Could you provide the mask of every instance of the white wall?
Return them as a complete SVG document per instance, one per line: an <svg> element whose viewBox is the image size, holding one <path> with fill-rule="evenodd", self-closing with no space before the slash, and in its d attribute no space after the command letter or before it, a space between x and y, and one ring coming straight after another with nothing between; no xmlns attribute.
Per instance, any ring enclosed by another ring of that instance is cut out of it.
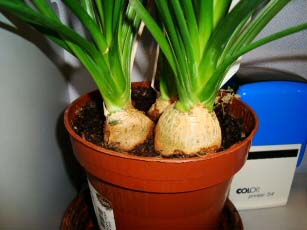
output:
<svg viewBox="0 0 307 230"><path fill-rule="evenodd" d="M243 66L259 66L282 70L288 72L295 73L307 79L307 29L296 34L291 35L258 48L243 57ZM260 34L258 38L280 31L288 27L307 22L307 0L292 0L269 24Z"/></svg>
<svg viewBox="0 0 307 230"><path fill-rule="evenodd" d="M64 160L70 152L65 152L61 143L63 134L59 133L61 129L63 120L62 113L67 104L67 83L55 65L35 46L21 38L0 28L0 96L1 100L0 117L0 229L4 230L21 229L59 229L60 224L65 210L76 193L70 181ZM0 22L5 20L0 13Z"/></svg>

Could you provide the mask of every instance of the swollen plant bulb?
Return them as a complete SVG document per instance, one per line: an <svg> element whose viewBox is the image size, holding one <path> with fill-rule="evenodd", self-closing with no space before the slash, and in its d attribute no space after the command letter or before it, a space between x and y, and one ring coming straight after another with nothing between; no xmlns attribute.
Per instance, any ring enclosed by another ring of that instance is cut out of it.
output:
<svg viewBox="0 0 307 230"><path fill-rule="evenodd" d="M166 109L169 106L173 103L171 99L167 100L164 100L160 97L159 96L156 100L156 101L150 108L147 113L148 113L148 115L153 121L157 121L161 115Z"/></svg>
<svg viewBox="0 0 307 230"><path fill-rule="evenodd" d="M129 103L124 110L108 114L105 112L106 116L106 120L104 130L104 141L107 146L120 150L124 151L128 151L132 150L138 146L138 145L142 144L152 135L153 131L154 123L142 112L136 109Z"/></svg>
<svg viewBox="0 0 307 230"><path fill-rule="evenodd" d="M222 137L221 130L218 119L213 111L211 112L201 104L196 105L189 112L184 112L177 109L176 110L175 103L167 108L161 116L156 126L155 133L155 150L164 156L170 156L175 154L192 155L197 155L216 151L221 147Z"/></svg>

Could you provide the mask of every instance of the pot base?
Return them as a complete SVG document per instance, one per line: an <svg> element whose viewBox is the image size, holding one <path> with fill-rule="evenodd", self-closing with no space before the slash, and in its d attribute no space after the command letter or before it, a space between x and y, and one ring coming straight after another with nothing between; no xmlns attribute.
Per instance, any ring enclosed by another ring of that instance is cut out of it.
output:
<svg viewBox="0 0 307 230"><path fill-rule="evenodd" d="M89 190L86 189L79 194L71 203L67 209L64 216L61 228L61 230L99 230L99 229L95 221L95 214L93 208ZM223 212L220 230L239 230L243 229L243 226L241 218L237 210L230 200L227 199Z"/></svg>

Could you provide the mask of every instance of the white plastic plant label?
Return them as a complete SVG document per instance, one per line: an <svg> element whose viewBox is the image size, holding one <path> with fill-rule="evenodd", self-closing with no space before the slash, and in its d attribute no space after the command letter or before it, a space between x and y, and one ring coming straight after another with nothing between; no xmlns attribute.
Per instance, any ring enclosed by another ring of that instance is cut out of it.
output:
<svg viewBox="0 0 307 230"><path fill-rule="evenodd" d="M111 203L105 198L100 195L91 184L88 180L89 187L94 208L97 220L100 230L116 230L116 228L114 214Z"/></svg>

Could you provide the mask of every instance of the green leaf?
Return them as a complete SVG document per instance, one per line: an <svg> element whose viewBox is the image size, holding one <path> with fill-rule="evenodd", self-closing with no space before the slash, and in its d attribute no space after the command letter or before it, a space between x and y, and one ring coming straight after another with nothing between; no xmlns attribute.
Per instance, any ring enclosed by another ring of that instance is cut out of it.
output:
<svg viewBox="0 0 307 230"><path fill-rule="evenodd" d="M199 18L198 22L199 26L199 34L200 54L202 59L203 53L207 45L207 43L210 37L213 30L213 13L214 15L213 8L213 0L197 0L197 4L198 3L195 7L200 9L199 14Z"/></svg>
<svg viewBox="0 0 307 230"><path fill-rule="evenodd" d="M203 95L201 99L202 103L206 104L208 107L212 108L216 94L223 79L219 76L224 76L227 72L230 67L239 57L248 52L258 47L291 34L307 29L307 23L304 23L299 25L291 27L282 31L273 34L263 38L253 43L247 45L243 47L238 51L233 54L226 57L225 59L216 70L214 74L207 84L207 87L213 91L204 91ZM267 20L264 16L262 20Z"/></svg>
<svg viewBox="0 0 307 230"><path fill-rule="evenodd" d="M57 16L46 2L42 0L32 0L34 9L21 0L12 1L0 0L0 10L5 10L13 14L24 22L28 23L44 34L49 38L75 55L90 73L97 85L107 108L111 113L122 109L130 101L130 75L123 72L123 68L120 60L123 50L116 45L117 39L110 48L110 53L107 52L103 55L105 44L103 34L100 30L100 22L95 21L90 15L90 11L83 8L80 3L74 0L64 0L65 3L87 28L94 40L94 44L84 38L67 26L61 23ZM118 28L122 26L123 21L128 19L124 16L126 10L124 9L117 9L121 20L117 20L118 24L113 28ZM112 37L119 38L119 29L112 31ZM136 31L132 29L131 37L135 36ZM130 57L124 58L125 62L129 62ZM98 9L98 17L101 15ZM129 44L132 46L133 42Z"/></svg>
<svg viewBox="0 0 307 230"><path fill-rule="evenodd" d="M189 48L185 48L184 37L180 34L181 32L179 26L176 26L175 22L177 22L180 26L180 22L176 21L176 16L173 15L169 6L166 1L162 0L156 0L155 2L161 18L163 22L165 32L171 46L174 59L176 63L176 67L177 69L175 78L178 91L179 100L175 105L178 109L187 111L195 104L197 100L192 89L191 73L189 63L189 54L186 53ZM180 105L180 109L176 105ZM168 4L172 5L171 3Z"/></svg>
<svg viewBox="0 0 307 230"><path fill-rule="evenodd" d="M256 11L267 0L242 0L230 11L231 0L176 0L156 0L157 13L163 27L163 31L154 20L138 0L130 0L137 13L142 19L160 46L174 73L179 99L176 107L185 111L199 101L212 110L215 98L224 77L235 61L243 54L263 44L291 33L296 32L306 27L305 24L297 26L259 40L253 43L252 42L255 37L273 17L290 0L271 0L251 23L247 22ZM167 78L162 79L161 89L163 93L168 94ZM194 71L193 65L198 65L198 71Z"/></svg>
<svg viewBox="0 0 307 230"><path fill-rule="evenodd" d="M175 61L172 55L172 51L167 39L157 23L155 21L144 7L139 0L130 0L130 2L131 6L135 9L140 18L142 19L153 36L158 43L161 49L167 58L173 71L176 72L176 68Z"/></svg>
<svg viewBox="0 0 307 230"><path fill-rule="evenodd" d="M252 43L243 47L233 55L235 57L244 55L246 53L263 45L276 40L300 31L305 30L307 29L307 23L304 23L302 24L288 28L282 31L275 33L263 38L259 39L259 40Z"/></svg>
<svg viewBox="0 0 307 230"><path fill-rule="evenodd" d="M122 19L122 16L125 12L125 3L127 3L126 1L122 0L116 0L115 2L114 0L113 15L113 21L112 30L113 32L117 31L122 24L121 17ZM130 8L128 4L127 8Z"/></svg>
<svg viewBox="0 0 307 230"><path fill-rule="evenodd" d="M175 78L173 72L172 72L168 62L163 53L160 53L159 55L158 64L159 68L158 75L160 90L162 100L169 100L176 97L177 96L177 92Z"/></svg>
<svg viewBox="0 0 307 230"><path fill-rule="evenodd" d="M72 41L79 46L93 57L97 55L97 51L94 46L74 31L61 23L57 20L52 18L47 17L38 13L29 7L22 1L17 1L11 2L13 1L0 0L0 9L7 10L22 20L34 26L44 27L47 29L60 34L62 38L68 41Z"/></svg>
<svg viewBox="0 0 307 230"><path fill-rule="evenodd" d="M193 49L192 42L192 38L191 40L189 29L185 19L183 10L179 2L180 1L173 1L171 5L173 9L176 19L178 29L177 33L179 33L178 38L180 40L182 44L180 48L179 52L185 50L185 57L186 61L182 61L182 63L186 65L186 77L187 79L186 84L187 84L191 85L192 79L196 74L197 69L196 71L195 52L197 52Z"/></svg>
<svg viewBox="0 0 307 230"><path fill-rule="evenodd" d="M96 5L99 17L100 23L100 24L103 32L105 29L104 14L102 3L102 0L95 0Z"/></svg>
<svg viewBox="0 0 307 230"><path fill-rule="evenodd" d="M131 67L131 59L132 51L134 47L138 29L140 25L141 20L140 19L136 14L134 9L129 5L128 5L126 9L125 13L121 18L120 16L121 25L118 29L118 41L119 45L122 51L122 57L121 55L122 61L122 65L124 69L124 70L130 77ZM124 16L125 20L122 20Z"/></svg>
<svg viewBox="0 0 307 230"><path fill-rule="evenodd" d="M229 40L235 32L237 27L241 26L241 22L245 20L251 16L251 15L264 0L252 0L254 1L246 0L241 0L235 7L232 11L223 18L214 31L210 39L199 67L200 78L198 80L194 85L202 85L199 88L199 95L203 95L203 91L206 89L206 91L212 91L206 87L206 84L209 81L217 66L218 61ZM224 76L220 76L221 78Z"/></svg>
<svg viewBox="0 0 307 230"><path fill-rule="evenodd" d="M233 47L229 53L230 55L243 47L247 45L254 40L254 39L262 30L268 23L290 0L271 0L265 7L257 16L248 26L243 32L239 39Z"/></svg>
<svg viewBox="0 0 307 230"><path fill-rule="evenodd" d="M189 0L181 0L180 3L184 12L184 16L187 23L190 35L190 39L193 47L192 49L194 53L196 63L199 63L200 59L200 51L199 46L200 48L199 41L199 35L197 19L197 15L195 11L193 6L193 2Z"/></svg>
<svg viewBox="0 0 307 230"><path fill-rule="evenodd" d="M96 20L96 16L93 4L93 1L91 0L80 0L81 4L81 5L83 8L92 19L97 22Z"/></svg>
<svg viewBox="0 0 307 230"><path fill-rule="evenodd" d="M222 18L224 18L228 11L232 1L230 0L214 0L214 4L213 8L214 13L212 14L214 15L213 20L214 29L218 24Z"/></svg>
<svg viewBox="0 0 307 230"><path fill-rule="evenodd" d="M243 20L242 21L235 30L234 32L229 39L229 40L222 53L220 57L219 58L217 65L218 66L223 62L227 55L228 56L230 54L232 49L237 41L239 37L242 32L243 29L247 24L250 19L251 18L245 18L247 19Z"/></svg>
<svg viewBox="0 0 307 230"><path fill-rule="evenodd" d="M49 5L45 0L31 0L36 8L45 15L51 18L57 18L56 14L54 12Z"/></svg>
<svg viewBox="0 0 307 230"><path fill-rule="evenodd" d="M75 0L62 0L78 18L87 29L91 35L94 40L96 45L99 49L102 54L104 54L108 52L108 46L106 40L106 39L100 30L98 25L96 23L87 13L81 6L80 3Z"/></svg>
<svg viewBox="0 0 307 230"><path fill-rule="evenodd" d="M106 41L109 46L110 46L113 38L113 17L112 12L113 14L113 8L116 1L112 0L104 0L103 2L102 0L104 19L104 29L106 36Z"/></svg>

